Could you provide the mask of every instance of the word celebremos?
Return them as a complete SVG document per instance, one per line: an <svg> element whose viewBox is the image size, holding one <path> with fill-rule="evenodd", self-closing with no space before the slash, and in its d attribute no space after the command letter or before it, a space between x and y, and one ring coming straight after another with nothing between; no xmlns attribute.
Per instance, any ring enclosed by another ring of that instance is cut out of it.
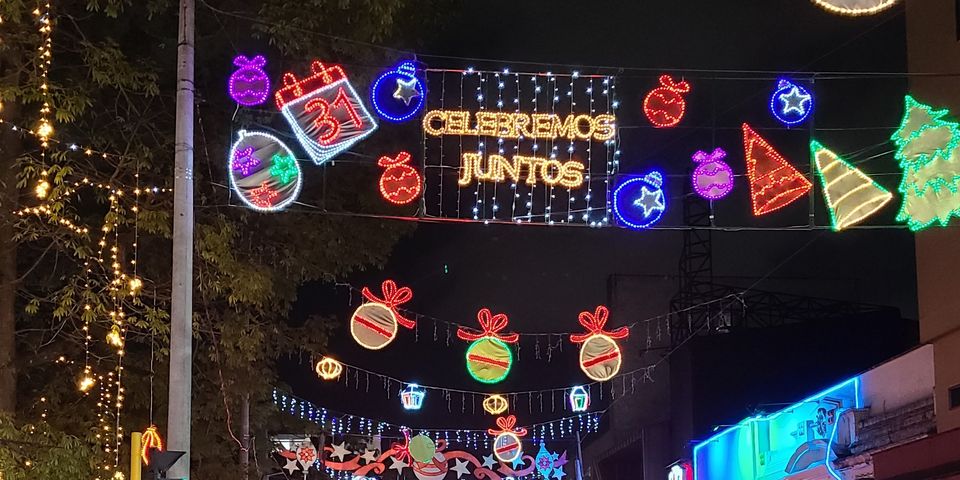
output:
<svg viewBox="0 0 960 480"><path fill-rule="evenodd" d="M563 118L556 114L545 114L511 113L484 111L473 113L466 111L433 110L424 115L423 128L426 133L433 136L452 135L487 136L514 139L522 137L532 139L558 139L596 141L604 141L612 139L615 135L615 116L607 114L593 116L586 114L570 114Z"/></svg>

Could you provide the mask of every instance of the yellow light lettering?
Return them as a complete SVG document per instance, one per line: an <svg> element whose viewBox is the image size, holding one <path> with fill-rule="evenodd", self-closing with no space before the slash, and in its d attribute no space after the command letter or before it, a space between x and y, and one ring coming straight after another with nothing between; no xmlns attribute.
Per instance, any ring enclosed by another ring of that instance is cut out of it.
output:
<svg viewBox="0 0 960 480"><path fill-rule="evenodd" d="M569 161L564 164L562 169L563 175L559 182L563 186L567 188L578 188L582 186L584 181L583 171L585 167L583 163L576 161Z"/></svg>
<svg viewBox="0 0 960 480"><path fill-rule="evenodd" d="M554 116L553 138L566 138L569 140L573 140L575 136L575 121L576 117L573 115L568 115L561 124L558 116Z"/></svg>
<svg viewBox="0 0 960 480"><path fill-rule="evenodd" d="M476 164L478 169L482 157L481 153L463 153L462 157L460 175L458 179L458 185L463 186L468 186L472 182L474 175L474 164Z"/></svg>
<svg viewBox="0 0 960 480"><path fill-rule="evenodd" d="M593 118L590 115L582 114L575 117L574 124L574 133L578 139L589 140L593 135L595 127ZM583 125L587 127L586 131L582 130Z"/></svg>
<svg viewBox="0 0 960 480"><path fill-rule="evenodd" d="M615 117L612 115L606 114L602 114L595 117L595 122L594 139L597 141L604 141L612 139L615 135L616 131L615 126Z"/></svg>
<svg viewBox="0 0 960 480"><path fill-rule="evenodd" d="M494 112L485 111L476 113L478 135L485 136L496 136L497 128L497 114Z"/></svg>
<svg viewBox="0 0 960 480"><path fill-rule="evenodd" d="M557 184L561 179L563 175L564 165L559 160L546 160L541 164L540 175L543 181L546 185L553 186Z"/></svg>
<svg viewBox="0 0 960 480"><path fill-rule="evenodd" d="M533 132L531 137L539 139L547 139L554 138L555 135L553 127L556 116L551 114L532 114Z"/></svg>
<svg viewBox="0 0 960 480"><path fill-rule="evenodd" d="M423 123L423 128L426 133L433 136L440 136L445 133L445 129L444 125L446 116L446 112L441 110L434 110L429 112L424 116ZM439 121L439 126L435 126L435 121Z"/></svg>

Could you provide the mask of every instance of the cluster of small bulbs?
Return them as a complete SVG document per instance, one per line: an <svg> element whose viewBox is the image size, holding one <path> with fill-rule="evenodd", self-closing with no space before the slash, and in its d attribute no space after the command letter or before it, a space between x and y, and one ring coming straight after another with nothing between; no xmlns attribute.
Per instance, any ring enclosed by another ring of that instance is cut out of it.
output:
<svg viewBox="0 0 960 480"><path fill-rule="evenodd" d="M51 112L48 75L52 57L52 25L50 17L50 2L46 1L36 8L33 13L37 20L42 41L38 51L38 65L40 73L40 85L43 101L40 111L40 120L36 129L36 135L40 138L42 147L47 148L48 140L54 131L50 116Z"/></svg>

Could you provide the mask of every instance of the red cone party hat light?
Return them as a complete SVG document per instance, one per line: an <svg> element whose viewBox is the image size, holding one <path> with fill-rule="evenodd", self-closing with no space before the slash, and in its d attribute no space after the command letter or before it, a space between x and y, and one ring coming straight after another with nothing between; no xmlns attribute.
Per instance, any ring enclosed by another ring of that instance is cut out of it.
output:
<svg viewBox="0 0 960 480"><path fill-rule="evenodd" d="M748 178L750 183L753 211L756 216L766 214L784 207L808 193L812 186L811 182L807 179L747 124L742 125Z"/></svg>

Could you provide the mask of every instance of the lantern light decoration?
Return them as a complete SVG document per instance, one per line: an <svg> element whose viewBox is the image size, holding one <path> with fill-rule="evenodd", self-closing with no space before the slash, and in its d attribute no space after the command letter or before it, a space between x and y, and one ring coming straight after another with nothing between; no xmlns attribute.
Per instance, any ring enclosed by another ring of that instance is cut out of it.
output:
<svg viewBox="0 0 960 480"><path fill-rule="evenodd" d="M692 174L692 183L695 190L701 197L710 200L718 200L729 194L733 190L734 175L731 166L722 160L726 157L726 152L721 148L715 148L711 154L704 151L697 151L692 158L697 165Z"/></svg>
<svg viewBox="0 0 960 480"><path fill-rule="evenodd" d="M271 85L268 75L263 69L266 65L266 59L260 55L249 58L243 55L237 55L232 62L238 69L230 77L228 83L228 92L231 98L242 106L253 106L262 104L268 99Z"/></svg>
<svg viewBox="0 0 960 480"><path fill-rule="evenodd" d="M317 60L311 63L311 74L300 80L290 72L283 76L283 85L275 94L275 101L300 143L316 164L320 165L370 135L378 127L374 117L369 113L349 81L345 72L339 65L327 66Z"/></svg>
<svg viewBox="0 0 960 480"><path fill-rule="evenodd" d="M238 139L233 145L229 156L230 162L228 169L232 188L247 206L257 211L272 212L281 210L296 200L302 187L302 174L294 153L277 137L266 132L240 130Z"/></svg>
<svg viewBox="0 0 960 480"><path fill-rule="evenodd" d="M407 204L419 197L422 187L422 178L417 169L410 165L412 157L407 151L401 151L395 157L383 156L378 160L378 166L385 167L379 181L379 187L381 195L385 200L397 205Z"/></svg>
<svg viewBox="0 0 960 480"><path fill-rule="evenodd" d="M315 369L317 374L324 380L332 380L338 378L341 374L343 370L343 365L338 361L330 357L323 357L316 365Z"/></svg>
<svg viewBox="0 0 960 480"><path fill-rule="evenodd" d="M650 122L657 128L666 128L675 126L680 122L685 113L686 103L683 95L689 93L691 88L688 82L684 81L677 82L669 75L663 75L659 78L660 86L649 92L643 101L643 110Z"/></svg>
<svg viewBox="0 0 960 480"><path fill-rule="evenodd" d="M458 328L457 337L463 340L472 342L466 352L466 363L468 372L477 381L490 384L499 382L506 378L512 366L513 355L509 345L517 342L520 336L516 333L500 334L499 332L505 328L509 321L507 315L501 313L494 315L487 307L478 311L477 318L483 330L479 333L463 327Z"/></svg>
<svg viewBox="0 0 960 480"><path fill-rule="evenodd" d="M163 443L156 426L152 425L142 434L141 441L141 450L140 455L144 465L149 465L150 461L149 456L149 450L152 448L162 452L164 448Z"/></svg>
<svg viewBox="0 0 960 480"><path fill-rule="evenodd" d="M482 403L484 410L491 415L498 415L506 411L510 404L504 396L497 394L487 396Z"/></svg>
<svg viewBox="0 0 960 480"><path fill-rule="evenodd" d="M404 409L409 410L420 410L426 395L425 389L414 383L410 383L400 393L401 402Z"/></svg>
<svg viewBox="0 0 960 480"><path fill-rule="evenodd" d="M522 455L522 447L520 437L527 435L527 430L521 427L515 428L516 422L516 418L513 414L505 417L497 417L496 422L499 429L489 429L488 433L494 436L493 452L497 459L504 463L511 463Z"/></svg>
<svg viewBox="0 0 960 480"><path fill-rule="evenodd" d="M426 94L423 82L416 75L416 68L413 62L404 61L391 70L386 71L375 80L371 88L371 102L380 117L393 122L403 122L417 114L424 106Z"/></svg>
<svg viewBox="0 0 960 480"><path fill-rule="evenodd" d="M579 323L588 330L586 334L573 334L570 338L573 343L581 344L579 359L580 366L584 373L591 379L599 382L611 379L619 372L622 361L620 349L616 340L623 339L629 335L628 327L621 327L611 331L603 330L609 318L609 311L606 306L596 306L595 312L584 311L579 314Z"/></svg>
<svg viewBox="0 0 960 480"><path fill-rule="evenodd" d="M632 229L637 230L649 228L659 221L666 209L667 202L663 186L663 175L657 171L653 171L644 176L623 176L613 192L613 211L618 223Z"/></svg>
<svg viewBox="0 0 960 480"><path fill-rule="evenodd" d="M784 124L788 126L792 126L801 123L807 119L813 110L814 105L812 96L807 89L786 79L780 79L775 90L770 97L770 110L775 117Z"/></svg>
<svg viewBox="0 0 960 480"><path fill-rule="evenodd" d="M590 405L590 395L584 386L574 386L569 393L569 399L572 412L583 412L587 411Z"/></svg>
<svg viewBox="0 0 960 480"><path fill-rule="evenodd" d="M368 302L362 305L353 313L350 323L350 331L356 342L365 348L372 350L379 350L391 343L396 336L398 325L411 330L416 325L415 321L406 318L400 314L398 307L412 299L413 295L411 289L407 287L398 288L397 284L392 280L387 280L382 283L383 298L377 297L367 287L363 288L361 293Z"/></svg>

